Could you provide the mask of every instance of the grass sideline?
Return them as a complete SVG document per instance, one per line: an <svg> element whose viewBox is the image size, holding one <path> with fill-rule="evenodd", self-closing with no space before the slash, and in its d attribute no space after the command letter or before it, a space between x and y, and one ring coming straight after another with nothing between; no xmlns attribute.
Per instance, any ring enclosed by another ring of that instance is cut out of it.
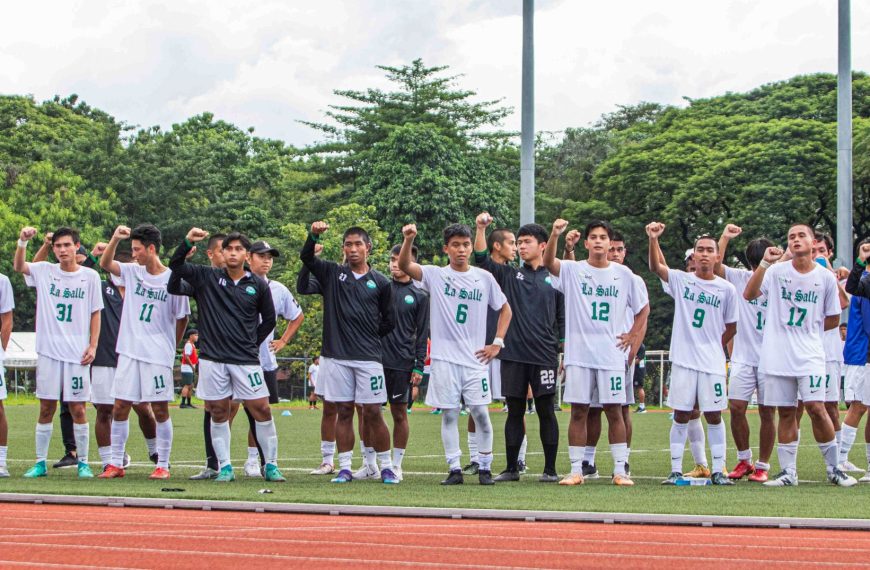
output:
<svg viewBox="0 0 870 570"><path fill-rule="evenodd" d="M851 518L868 518L865 506L870 498L870 484L844 490L823 482L824 467L808 421L805 417L799 459L800 475L811 482L802 482L798 488L771 489L744 482L729 488L695 487L662 487L659 482L669 471L668 433L670 422L666 413L635 414L631 466L636 487L616 488L608 482L612 464L606 443L599 446L598 463L602 478L577 488L540 484L536 480L544 465L538 437L537 416L526 416L529 435L528 472L520 482L481 488L471 476L462 487L445 488L437 484L446 472L440 441L440 418L419 407L411 415L411 441L404 463L405 481L399 486L387 486L375 481L360 481L340 486L328 483L328 478L307 475L319 462L319 412L281 404L274 407L280 442L279 464L289 481L285 484L265 484L262 480L245 478L240 468L245 458L247 422L241 416L233 432L233 454L238 480L230 485L186 480L202 466L202 410L172 409L175 437L172 464L173 479L165 482L147 480L153 465L147 462L143 438L132 420L129 450L135 462L123 480L78 480L74 470L50 470L48 479L26 480L20 476L33 463L34 429L38 406L19 402L7 407L9 422L9 466L12 477L0 480L0 492L64 494L365 505L520 509L613 512ZM506 414L492 412L496 438L495 472L504 467L503 425ZM558 415L561 429L559 472L567 472L567 411ZM63 452L56 420L49 461L57 460ZM851 456L854 463L864 465L864 438L859 435ZM92 438L90 460L99 463L95 443ZM750 422L757 435L757 415L750 414ZM729 467L735 462L736 453L729 447ZM182 492L163 492L163 488L182 488ZM685 464L688 471L690 456L687 451ZM289 408L293 416L280 415ZM273 494L259 494L266 487ZM360 464L357 451L354 466Z"/></svg>

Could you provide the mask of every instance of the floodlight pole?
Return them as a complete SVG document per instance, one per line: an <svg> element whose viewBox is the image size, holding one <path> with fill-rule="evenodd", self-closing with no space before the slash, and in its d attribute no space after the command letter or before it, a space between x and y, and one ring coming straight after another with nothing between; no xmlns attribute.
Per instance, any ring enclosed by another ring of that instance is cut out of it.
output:
<svg viewBox="0 0 870 570"><path fill-rule="evenodd" d="M521 160L520 221L521 225L535 222L535 208L534 145L535 141L534 118L534 0L523 0L523 32L522 55L522 89L521 112Z"/></svg>
<svg viewBox="0 0 870 570"><path fill-rule="evenodd" d="M852 105L850 4L850 0L838 0L838 82L837 105L837 214L836 247L838 260L847 267L852 267L853 249L852 186Z"/></svg>

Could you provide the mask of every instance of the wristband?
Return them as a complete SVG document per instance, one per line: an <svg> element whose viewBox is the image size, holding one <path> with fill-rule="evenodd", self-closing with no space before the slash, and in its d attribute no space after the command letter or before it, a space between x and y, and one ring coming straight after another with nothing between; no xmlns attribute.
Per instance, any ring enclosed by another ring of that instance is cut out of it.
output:
<svg viewBox="0 0 870 570"><path fill-rule="evenodd" d="M310 232L310 230L308 235L311 240L316 243L318 243L320 240L320 235Z"/></svg>
<svg viewBox="0 0 870 570"><path fill-rule="evenodd" d="M17 243L18 247L21 248L26 248L29 242L29 240L23 240L19 239Z"/></svg>
<svg viewBox="0 0 870 570"><path fill-rule="evenodd" d="M759 265L759 268L765 269L769 268L772 264L769 262L765 260L762 260Z"/></svg>
<svg viewBox="0 0 870 570"><path fill-rule="evenodd" d="M189 249L192 249L194 246L194 244L186 237L185 236L184 243Z"/></svg>
<svg viewBox="0 0 870 570"><path fill-rule="evenodd" d="M499 346L497 347L504 348L504 345L505 346L503 338L499 337L495 337L492 342L492 345Z"/></svg>
<svg viewBox="0 0 870 570"><path fill-rule="evenodd" d="M866 267L867 266L867 262L860 259L860 257L859 257L857 258L856 259L856 264L862 267Z"/></svg>

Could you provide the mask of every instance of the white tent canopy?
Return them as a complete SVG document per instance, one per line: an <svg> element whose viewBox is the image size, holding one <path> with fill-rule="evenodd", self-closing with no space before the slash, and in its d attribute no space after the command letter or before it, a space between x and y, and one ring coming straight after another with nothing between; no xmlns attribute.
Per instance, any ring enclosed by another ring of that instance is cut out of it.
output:
<svg viewBox="0 0 870 570"><path fill-rule="evenodd" d="M9 344L5 353L5 358L3 366L8 369L35 369L37 364L36 341L36 333L32 332L13 332Z"/></svg>

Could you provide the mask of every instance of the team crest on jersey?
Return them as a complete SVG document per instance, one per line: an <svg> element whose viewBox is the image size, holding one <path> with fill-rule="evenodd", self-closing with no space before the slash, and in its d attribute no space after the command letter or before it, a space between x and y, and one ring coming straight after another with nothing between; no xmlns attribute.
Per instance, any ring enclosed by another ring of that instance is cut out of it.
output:
<svg viewBox="0 0 870 570"><path fill-rule="evenodd" d="M256 294L256 289L252 286L250 285L245 288L246 293L252 296Z"/></svg>
<svg viewBox="0 0 870 570"><path fill-rule="evenodd" d="M545 283L552 286L552 280L551 276L547 275L549 276L545 277Z"/></svg>
<svg viewBox="0 0 870 570"><path fill-rule="evenodd" d="M370 289L374 289L376 288L376 284L373 280L369 279L368 281L367 279L366 286Z"/></svg>
<svg viewBox="0 0 870 570"><path fill-rule="evenodd" d="M404 297L404 301L408 304L410 305L414 303L414 298L413 296L409 294Z"/></svg>

